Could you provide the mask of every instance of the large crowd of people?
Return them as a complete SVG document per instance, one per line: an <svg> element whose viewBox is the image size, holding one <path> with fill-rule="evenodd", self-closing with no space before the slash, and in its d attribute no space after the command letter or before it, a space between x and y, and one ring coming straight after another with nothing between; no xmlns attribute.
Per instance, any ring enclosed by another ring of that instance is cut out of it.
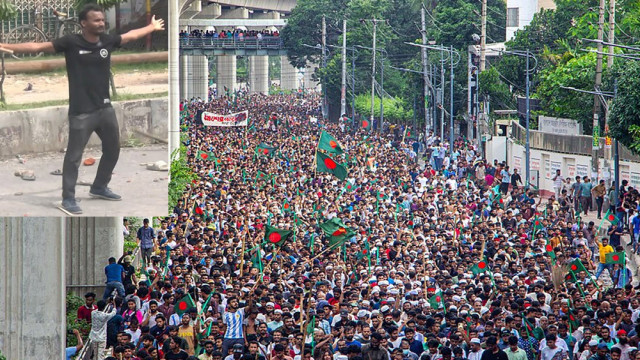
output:
<svg viewBox="0 0 640 360"><path fill-rule="evenodd" d="M153 230L138 231L146 260L139 280L131 266L131 253L110 261L106 272L112 282L121 278L122 288L112 285L95 307L101 322L109 315L104 337L97 336L117 359L318 360L639 360L640 303L639 288L633 286L634 256L625 245L636 243L640 228L637 190L625 185L620 190L620 202L612 201L616 216L588 222L583 204L574 197L585 189L558 191L558 197L542 199L533 188L526 188L517 172L497 162L488 161L463 137L450 144L431 134L422 137L409 127L389 127L381 134L366 121L342 118L337 123L321 119L320 97L313 93L271 96L236 93L210 101L186 100L182 103L182 126L186 136L188 163L197 176L169 216ZM226 114L249 110L249 124L245 127L204 127L198 116L203 111ZM331 151L320 151L332 161L317 162L321 133L329 133ZM343 165L347 172L343 180L331 170ZM336 232L326 231L326 223L340 224Z"/></svg>

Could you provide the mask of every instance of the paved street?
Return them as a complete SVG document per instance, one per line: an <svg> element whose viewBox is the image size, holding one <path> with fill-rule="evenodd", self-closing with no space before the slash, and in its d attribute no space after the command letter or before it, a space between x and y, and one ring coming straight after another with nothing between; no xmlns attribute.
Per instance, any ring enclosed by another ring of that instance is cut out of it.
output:
<svg viewBox="0 0 640 360"><path fill-rule="evenodd" d="M122 201L108 201L89 198L89 188L95 176L101 153L99 148L86 150L82 160L92 156L97 160L94 166L80 166L76 196L80 201L79 205L83 210L82 216L142 216L163 215L167 213L167 196L168 172L147 170L141 163L151 163L161 160L166 162L168 158L166 145L155 145L146 147L122 148L119 160L113 174L110 189L124 197ZM17 158L6 159L0 162L0 201L3 205L0 209L0 216L67 216L55 206L61 201L61 176L49 174L54 170L62 168L64 153L50 153L36 155L23 156L25 163L21 164ZM24 169L33 170L36 176L36 181L26 181L14 175L15 171Z"/></svg>

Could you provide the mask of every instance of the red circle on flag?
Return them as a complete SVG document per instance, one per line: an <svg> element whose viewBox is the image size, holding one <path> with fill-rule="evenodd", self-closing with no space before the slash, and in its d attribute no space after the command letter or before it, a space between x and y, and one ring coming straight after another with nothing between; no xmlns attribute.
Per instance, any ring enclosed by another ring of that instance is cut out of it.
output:
<svg viewBox="0 0 640 360"><path fill-rule="evenodd" d="M217 163L220 164L221 162L221 160L219 159L217 159Z"/></svg>
<svg viewBox="0 0 640 360"><path fill-rule="evenodd" d="M266 154L270 153L269 152L269 150L267 149L263 149L263 153Z"/></svg>
<svg viewBox="0 0 640 360"><path fill-rule="evenodd" d="M441 301L441 297L440 296L436 296L436 301L439 302Z"/></svg>
<svg viewBox="0 0 640 360"><path fill-rule="evenodd" d="M178 308L183 311L187 309L187 303L184 301L182 301L178 304Z"/></svg>
<svg viewBox="0 0 640 360"><path fill-rule="evenodd" d="M330 158L325 158L324 161L324 165L331 170L333 170L336 168L337 164Z"/></svg>
<svg viewBox="0 0 640 360"><path fill-rule="evenodd" d="M322 192L318 192L317 195L318 197L322 197Z"/></svg>
<svg viewBox="0 0 640 360"><path fill-rule="evenodd" d="M367 127L369 126L369 122L365 120L363 121L362 122L362 126L366 128Z"/></svg>
<svg viewBox="0 0 640 360"><path fill-rule="evenodd" d="M289 209L289 204L288 203L284 205L284 207L285 209Z"/></svg>
<svg viewBox="0 0 640 360"><path fill-rule="evenodd" d="M535 223L536 227L537 226L541 223L540 222L536 220Z"/></svg>
<svg viewBox="0 0 640 360"><path fill-rule="evenodd" d="M612 260L617 262L620 259L618 255L612 255Z"/></svg>
<svg viewBox="0 0 640 360"><path fill-rule="evenodd" d="M574 271L576 271L578 269L576 265L574 264L571 265L571 270Z"/></svg>
<svg viewBox="0 0 640 360"><path fill-rule="evenodd" d="M611 213L608 217L608 220L613 221L615 218L616 217L612 214Z"/></svg>
<svg viewBox="0 0 640 360"><path fill-rule="evenodd" d="M331 148L335 148L334 149L337 147L337 143L335 141L331 140L329 144Z"/></svg>
<svg viewBox="0 0 640 360"><path fill-rule="evenodd" d="M202 159L206 159L208 158L208 154L204 153L201 153L200 156Z"/></svg>
<svg viewBox="0 0 640 360"><path fill-rule="evenodd" d="M351 189L351 185L348 185L347 188L348 189L350 190Z"/></svg>
<svg viewBox="0 0 640 360"><path fill-rule="evenodd" d="M346 234L346 229L342 228L339 228L339 229L333 232L332 235L333 236L339 236L345 234Z"/></svg>
<svg viewBox="0 0 640 360"><path fill-rule="evenodd" d="M265 176L263 172L262 174L261 172L260 177L264 177Z"/></svg>
<svg viewBox="0 0 640 360"><path fill-rule="evenodd" d="M501 200L498 202L503 203L503 199L499 199Z"/></svg>
<svg viewBox="0 0 640 360"><path fill-rule="evenodd" d="M570 315L569 318L571 321L575 320L574 316L572 315Z"/></svg>
<svg viewBox="0 0 640 360"><path fill-rule="evenodd" d="M274 232L269 235L269 241L273 243L277 243L281 241L281 237L279 233L275 232Z"/></svg>
<svg viewBox="0 0 640 360"><path fill-rule="evenodd" d="M486 268L486 263L483 261L482 261L478 263L478 267L479 269L483 269Z"/></svg>
<svg viewBox="0 0 640 360"><path fill-rule="evenodd" d="M546 251L551 252L553 249L551 245L546 245Z"/></svg>
<svg viewBox="0 0 640 360"><path fill-rule="evenodd" d="M367 250L365 248L362 252L362 254L367 254Z"/></svg>

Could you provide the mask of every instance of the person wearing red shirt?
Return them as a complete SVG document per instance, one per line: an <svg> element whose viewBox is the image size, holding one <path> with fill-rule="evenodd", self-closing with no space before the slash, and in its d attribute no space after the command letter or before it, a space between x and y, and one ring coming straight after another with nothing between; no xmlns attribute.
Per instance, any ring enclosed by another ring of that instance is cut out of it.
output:
<svg viewBox="0 0 640 360"><path fill-rule="evenodd" d="M96 294L92 292L85 293L85 305L79 307L77 311L77 320L84 320L91 324L91 313L98 308L94 303L95 301Z"/></svg>

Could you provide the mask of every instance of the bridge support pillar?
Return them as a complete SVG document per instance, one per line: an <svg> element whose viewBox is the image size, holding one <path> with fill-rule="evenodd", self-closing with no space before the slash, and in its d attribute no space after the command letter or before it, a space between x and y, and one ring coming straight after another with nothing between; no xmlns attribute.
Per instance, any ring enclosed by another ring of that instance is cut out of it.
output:
<svg viewBox="0 0 640 360"><path fill-rule="evenodd" d="M304 78L304 86L306 89L313 90L318 90L317 87L318 89L319 82L312 79L312 76L317 68L318 68L318 65L309 63L305 69Z"/></svg>
<svg viewBox="0 0 640 360"><path fill-rule="evenodd" d="M217 90L217 95L221 96L225 95L225 87L231 93L236 90L237 86L237 60L235 55L221 55L217 57L217 70L216 74Z"/></svg>
<svg viewBox="0 0 640 360"><path fill-rule="evenodd" d="M250 68L249 73L250 93L254 93L269 94L269 56L252 56L249 58Z"/></svg>
<svg viewBox="0 0 640 360"><path fill-rule="evenodd" d="M180 57L180 77L181 81L180 92L180 98L183 99L200 98L206 101L208 100L208 87L209 71L208 58L205 56L194 56L189 55Z"/></svg>
<svg viewBox="0 0 640 360"><path fill-rule="evenodd" d="M66 255L65 267L67 292L75 294L82 297L86 292L91 291L97 294L98 300L102 298L105 286L105 279L104 268L108 263L108 258L113 256L117 259L123 254L124 236L122 230L123 219L119 217L74 217L65 219L66 233ZM142 266L134 262L133 266Z"/></svg>
<svg viewBox="0 0 640 360"><path fill-rule="evenodd" d="M281 88L284 90L298 90L298 84L297 77L298 69L291 65L289 61L287 56L281 56Z"/></svg>
<svg viewBox="0 0 640 360"><path fill-rule="evenodd" d="M12 218L0 218L0 289L0 348L7 359L49 359L60 360L64 359L66 328L65 308L66 304L64 280L65 232L65 218L57 217L14 217Z"/></svg>

